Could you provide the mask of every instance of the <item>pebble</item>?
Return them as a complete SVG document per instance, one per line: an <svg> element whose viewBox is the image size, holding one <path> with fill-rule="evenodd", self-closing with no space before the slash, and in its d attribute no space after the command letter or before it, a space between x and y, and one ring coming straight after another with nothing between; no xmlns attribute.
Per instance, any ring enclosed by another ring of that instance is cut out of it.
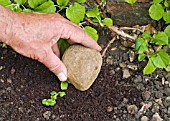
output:
<svg viewBox="0 0 170 121"><path fill-rule="evenodd" d="M168 107L168 110L167 112L170 116L170 107Z"/></svg>
<svg viewBox="0 0 170 121"><path fill-rule="evenodd" d="M123 62L124 63L120 63L119 65L121 68L125 68L127 65Z"/></svg>
<svg viewBox="0 0 170 121"><path fill-rule="evenodd" d="M130 62L133 62L135 58L135 53L133 51L129 51L129 58Z"/></svg>
<svg viewBox="0 0 170 121"><path fill-rule="evenodd" d="M136 77L134 80L135 83L139 83L142 82L142 77L139 75L137 76Z"/></svg>
<svg viewBox="0 0 170 121"><path fill-rule="evenodd" d="M141 119L141 121L149 121L149 118L146 116L142 116Z"/></svg>
<svg viewBox="0 0 170 121"><path fill-rule="evenodd" d="M170 96L166 97L166 98L163 102L164 106L166 107L170 106Z"/></svg>
<svg viewBox="0 0 170 121"><path fill-rule="evenodd" d="M112 106L108 106L106 110L108 111L106 112L112 112L113 111L113 107Z"/></svg>
<svg viewBox="0 0 170 121"><path fill-rule="evenodd" d="M123 78L129 78L131 76L129 70L127 69L123 69Z"/></svg>
<svg viewBox="0 0 170 121"><path fill-rule="evenodd" d="M158 112L160 108L159 105L160 104L155 103L152 108L151 111L154 113Z"/></svg>
<svg viewBox="0 0 170 121"><path fill-rule="evenodd" d="M137 70L139 68L135 65L127 65L128 68L132 70Z"/></svg>
<svg viewBox="0 0 170 121"><path fill-rule="evenodd" d="M166 96L170 96L170 88L168 87L164 89L164 93Z"/></svg>
<svg viewBox="0 0 170 121"><path fill-rule="evenodd" d="M12 80L11 79L7 79L8 84L9 83L12 83Z"/></svg>
<svg viewBox="0 0 170 121"><path fill-rule="evenodd" d="M142 93L142 97L145 101L149 100L151 96L151 92L150 91L146 91Z"/></svg>
<svg viewBox="0 0 170 121"><path fill-rule="evenodd" d="M155 93L155 97L158 98L162 98L163 97L163 93L159 91L156 91Z"/></svg>
<svg viewBox="0 0 170 121"><path fill-rule="evenodd" d="M15 70L12 66L11 73L12 74L16 73L15 72Z"/></svg>
<svg viewBox="0 0 170 121"><path fill-rule="evenodd" d="M108 56L106 60L106 63L110 65L113 65L114 64L112 56Z"/></svg>
<svg viewBox="0 0 170 121"><path fill-rule="evenodd" d="M163 121L163 119L158 115L160 114L156 113L152 116L152 120L150 121Z"/></svg>
<svg viewBox="0 0 170 121"><path fill-rule="evenodd" d="M128 113L130 114L134 114L138 111L138 107L135 105L128 105L127 108Z"/></svg>
<svg viewBox="0 0 170 121"><path fill-rule="evenodd" d="M43 113L43 117L48 120L49 120L50 116L51 116L51 112L49 111L47 111Z"/></svg>

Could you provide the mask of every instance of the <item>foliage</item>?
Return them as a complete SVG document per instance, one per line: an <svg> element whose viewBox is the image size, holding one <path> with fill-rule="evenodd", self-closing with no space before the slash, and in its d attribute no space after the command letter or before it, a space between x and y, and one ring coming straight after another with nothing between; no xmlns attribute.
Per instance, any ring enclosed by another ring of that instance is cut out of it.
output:
<svg viewBox="0 0 170 121"><path fill-rule="evenodd" d="M50 94L50 98L48 99L44 99L42 100L42 104L46 106L55 106L58 95L59 97L63 97L67 94L65 92L61 91L57 92L55 91L51 91ZM68 86L68 83L66 82L61 82L61 86L60 84L61 90L67 90Z"/></svg>

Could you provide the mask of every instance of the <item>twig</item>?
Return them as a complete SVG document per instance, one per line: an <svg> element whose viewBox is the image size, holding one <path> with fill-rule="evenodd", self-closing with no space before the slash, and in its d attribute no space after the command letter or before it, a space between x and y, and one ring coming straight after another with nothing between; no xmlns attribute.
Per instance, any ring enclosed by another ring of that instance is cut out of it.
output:
<svg viewBox="0 0 170 121"><path fill-rule="evenodd" d="M113 39L109 41L109 42L105 48L102 53L102 57L104 57L106 53L106 52L112 43L115 41L116 37L113 38Z"/></svg>
<svg viewBox="0 0 170 121"><path fill-rule="evenodd" d="M144 31L140 29L136 28L126 27L121 27L118 29L123 30L135 30L139 31L143 33Z"/></svg>
<svg viewBox="0 0 170 121"><path fill-rule="evenodd" d="M115 26L112 26L108 28L110 29L110 30L115 33L123 37L123 38L127 38L131 40L132 41L134 41L137 37L132 36L128 34L121 30L119 30L119 28Z"/></svg>

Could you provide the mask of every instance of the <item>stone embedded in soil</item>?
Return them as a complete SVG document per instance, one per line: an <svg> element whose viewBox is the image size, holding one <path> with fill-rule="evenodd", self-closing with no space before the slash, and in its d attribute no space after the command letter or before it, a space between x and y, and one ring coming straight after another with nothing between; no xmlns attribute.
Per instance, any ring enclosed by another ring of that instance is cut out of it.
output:
<svg viewBox="0 0 170 121"><path fill-rule="evenodd" d="M43 113L43 117L48 120L49 120L49 119L51 115L51 111L47 111Z"/></svg>
<svg viewBox="0 0 170 121"><path fill-rule="evenodd" d="M150 121L163 121L163 119L158 115L160 114L156 113L152 116L152 120Z"/></svg>
<svg viewBox="0 0 170 121"><path fill-rule="evenodd" d="M127 108L127 110L129 114L133 114L137 113L138 109L139 108L135 105L128 105Z"/></svg>
<svg viewBox="0 0 170 121"><path fill-rule="evenodd" d="M131 76L129 70L127 69L123 69L123 78L129 78Z"/></svg>
<svg viewBox="0 0 170 121"><path fill-rule="evenodd" d="M72 84L79 90L84 91L88 89L93 83L97 77L100 71L102 64L102 58L101 54L97 51L93 49L88 48L80 45L74 45L70 47L65 51L65 52L63 56L62 60L65 65L67 69L68 75L68 81Z"/></svg>
<svg viewBox="0 0 170 121"><path fill-rule="evenodd" d="M142 116L141 119L141 121L149 121L149 118L146 116Z"/></svg>

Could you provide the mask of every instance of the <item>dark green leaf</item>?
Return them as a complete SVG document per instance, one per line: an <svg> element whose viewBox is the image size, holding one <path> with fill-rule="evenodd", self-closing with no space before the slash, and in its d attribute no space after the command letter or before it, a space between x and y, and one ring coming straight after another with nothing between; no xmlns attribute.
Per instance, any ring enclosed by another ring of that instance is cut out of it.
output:
<svg viewBox="0 0 170 121"><path fill-rule="evenodd" d="M67 41L63 39L59 39L57 43L60 51L60 55L62 56L67 48L70 46L68 42Z"/></svg>
<svg viewBox="0 0 170 121"><path fill-rule="evenodd" d="M154 57L150 57L152 58L149 58L149 60L143 71L143 74L149 74L153 73L156 69L156 66L154 65L152 59L153 61Z"/></svg>
<svg viewBox="0 0 170 121"><path fill-rule="evenodd" d="M153 41L158 45L168 45L168 37L165 32L158 32L158 33L153 35Z"/></svg>
<svg viewBox="0 0 170 121"><path fill-rule="evenodd" d="M24 3L28 0L14 0L16 3L21 5L26 4Z"/></svg>
<svg viewBox="0 0 170 121"><path fill-rule="evenodd" d="M156 56L153 61L154 65L159 68L166 68L169 64L170 63L170 59L167 53L163 50L159 50Z"/></svg>
<svg viewBox="0 0 170 121"><path fill-rule="evenodd" d="M98 37L97 30L89 26L85 26L87 27L84 27L84 30L96 41L98 41L99 35Z"/></svg>
<svg viewBox="0 0 170 121"><path fill-rule="evenodd" d="M138 61L142 61L146 56L143 52L142 54L139 54L138 57Z"/></svg>
<svg viewBox="0 0 170 121"><path fill-rule="evenodd" d="M134 4L137 0L126 0L124 1L130 4Z"/></svg>
<svg viewBox="0 0 170 121"><path fill-rule="evenodd" d="M28 3L31 8L35 8L40 5L44 3L45 2L47 2L47 0L28 0Z"/></svg>
<svg viewBox="0 0 170 121"><path fill-rule="evenodd" d="M98 10L98 5L96 5L96 7L95 5L93 9L86 12L87 17L98 17L96 16L100 15L99 8Z"/></svg>
<svg viewBox="0 0 170 121"><path fill-rule="evenodd" d="M170 25L168 25L165 29L164 31L169 38L170 36Z"/></svg>
<svg viewBox="0 0 170 121"><path fill-rule="evenodd" d="M34 11L40 12L53 13L56 11L56 7L54 6L54 2L50 0L46 2L45 2L39 6L34 9Z"/></svg>
<svg viewBox="0 0 170 121"><path fill-rule="evenodd" d="M60 88L62 89L60 90L67 90L68 86L68 82L61 82Z"/></svg>
<svg viewBox="0 0 170 121"><path fill-rule="evenodd" d="M81 20L82 21L83 21L85 14L85 7L81 5L80 4L75 2L74 4L69 6L66 10L66 17L73 22L77 24L79 24Z"/></svg>
<svg viewBox="0 0 170 121"><path fill-rule="evenodd" d="M113 20L110 18L106 18L103 20L103 24L107 26L112 26L113 24Z"/></svg>
<svg viewBox="0 0 170 121"><path fill-rule="evenodd" d="M57 0L57 4L61 7L63 7L67 6L67 5L69 1L70 0Z"/></svg>
<svg viewBox="0 0 170 121"><path fill-rule="evenodd" d="M149 14L151 18L155 20L159 20L163 17L164 13L164 9L162 5L157 3L158 4L152 4L150 8L149 9Z"/></svg>
<svg viewBox="0 0 170 121"><path fill-rule="evenodd" d="M150 32L147 32L147 31L143 33L142 36L144 39L147 39L151 37L151 36Z"/></svg>
<svg viewBox="0 0 170 121"><path fill-rule="evenodd" d="M169 24L170 22L170 10L167 10L164 15L163 18L166 22L166 24Z"/></svg>
<svg viewBox="0 0 170 121"><path fill-rule="evenodd" d="M5 6L12 4L10 0L0 0L0 5Z"/></svg>
<svg viewBox="0 0 170 121"><path fill-rule="evenodd" d="M148 46L148 44L147 40L144 40L143 38L139 38L135 40L135 49L138 54L142 54L143 53L147 50Z"/></svg>
<svg viewBox="0 0 170 121"><path fill-rule="evenodd" d="M64 92L58 92L59 96L62 97L66 95L66 93Z"/></svg>
<svg viewBox="0 0 170 121"><path fill-rule="evenodd" d="M75 0L79 3L83 3L87 1L86 0Z"/></svg>

